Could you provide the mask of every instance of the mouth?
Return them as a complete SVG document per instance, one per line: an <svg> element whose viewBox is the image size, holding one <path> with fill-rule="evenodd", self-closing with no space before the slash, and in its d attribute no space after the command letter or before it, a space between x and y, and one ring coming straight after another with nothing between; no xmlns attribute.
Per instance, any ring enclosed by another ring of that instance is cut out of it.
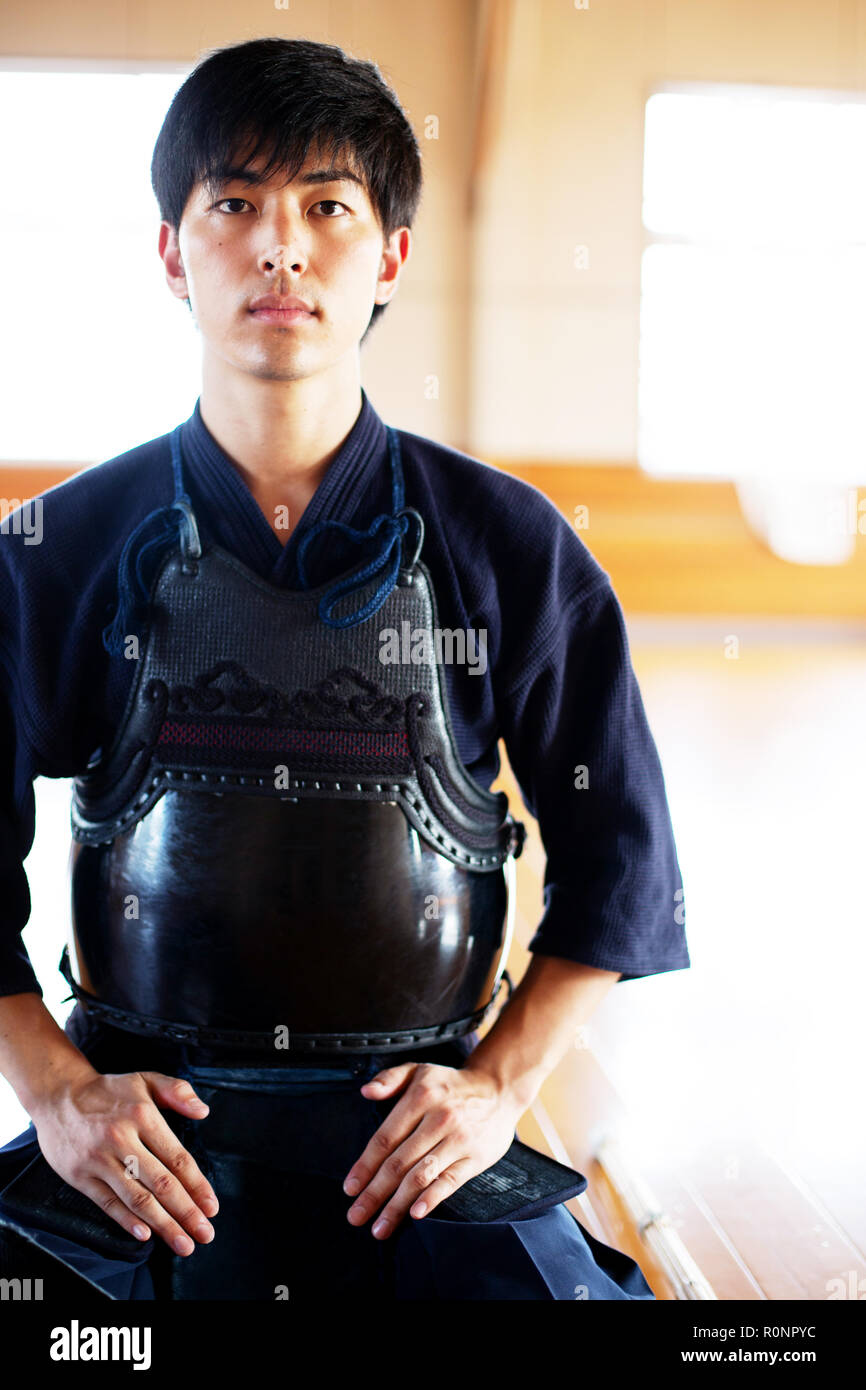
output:
<svg viewBox="0 0 866 1390"><path fill-rule="evenodd" d="M260 321L278 324L288 324L315 319L315 313L302 308L291 308L263 308L250 310L250 316Z"/></svg>
<svg viewBox="0 0 866 1390"><path fill-rule="evenodd" d="M314 308L307 300L297 295L287 294L268 293L252 300L249 306L249 311L253 317L263 322L281 325L286 325L309 320L315 317Z"/></svg>

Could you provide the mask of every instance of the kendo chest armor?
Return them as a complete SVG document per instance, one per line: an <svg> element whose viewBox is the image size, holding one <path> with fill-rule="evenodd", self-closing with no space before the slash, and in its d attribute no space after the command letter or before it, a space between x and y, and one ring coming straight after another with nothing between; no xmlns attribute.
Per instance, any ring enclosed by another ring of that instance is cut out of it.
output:
<svg viewBox="0 0 866 1390"><path fill-rule="evenodd" d="M437 607L430 574L420 559L424 521L403 499L398 435L387 427L395 509L369 529L388 523L397 542L390 582L363 566L323 587L293 591L271 585L218 545L202 549L190 500L183 488L179 426L171 438L181 541L158 564L128 704L112 747L73 784L71 873L74 974L66 952L61 966L78 999L120 1027L192 1042L274 1047L277 1035L294 1051L394 1051L464 1034L477 1026L494 999L503 973L514 915L513 860L523 847L524 827L509 815L507 797L481 788L463 766L454 742L442 663L437 658ZM385 631L412 637L410 659L381 661ZM355 617L328 620L328 603L352 590L363 600ZM410 558L403 548L410 522L420 533Z"/></svg>

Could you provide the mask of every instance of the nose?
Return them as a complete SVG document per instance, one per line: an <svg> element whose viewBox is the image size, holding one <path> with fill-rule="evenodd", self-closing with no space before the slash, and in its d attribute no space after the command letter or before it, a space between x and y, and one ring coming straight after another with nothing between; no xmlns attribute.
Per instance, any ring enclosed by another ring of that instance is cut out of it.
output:
<svg viewBox="0 0 866 1390"><path fill-rule="evenodd" d="M306 229L302 218L293 216L286 209L280 209L270 218L263 218L261 224L262 247L258 259L258 268L264 273L269 274L282 271L302 274L307 265Z"/></svg>
<svg viewBox="0 0 866 1390"><path fill-rule="evenodd" d="M303 272L306 262L306 257L297 248L286 245L270 246L258 259L259 268L265 273L277 273L283 271L299 274Z"/></svg>

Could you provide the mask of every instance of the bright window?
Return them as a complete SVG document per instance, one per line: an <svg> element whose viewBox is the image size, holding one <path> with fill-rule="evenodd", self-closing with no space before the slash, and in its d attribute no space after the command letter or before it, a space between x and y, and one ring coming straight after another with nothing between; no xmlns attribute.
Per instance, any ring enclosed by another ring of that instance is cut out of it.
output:
<svg viewBox="0 0 866 1390"><path fill-rule="evenodd" d="M200 343L187 307L169 292L157 248L159 213L150 183L150 160L162 120L186 71L33 70L5 63L0 71L0 127L5 133L1 157L5 205L0 227L4 331L0 337L0 378L3 388L0 458L7 461L100 462L164 432L189 415L200 389Z"/></svg>
<svg viewBox="0 0 866 1390"><path fill-rule="evenodd" d="M638 458L652 475L733 478L771 543L789 559L844 559L851 541L844 538L845 492L866 482L866 184L861 175L866 153L866 101L863 96L784 89L712 85L660 91L649 98L646 109L643 212L646 240L641 273Z"/></svg>

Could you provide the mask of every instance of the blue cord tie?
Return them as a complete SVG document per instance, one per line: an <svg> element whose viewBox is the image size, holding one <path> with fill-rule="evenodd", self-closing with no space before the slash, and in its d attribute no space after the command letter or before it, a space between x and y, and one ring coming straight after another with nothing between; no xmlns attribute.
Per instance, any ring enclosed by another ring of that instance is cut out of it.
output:
<svg viewBox="0 0 866 1390"><path fill-rule="evenodd" d="M141 565L150 553L163 547L178 534L186 532L187 542L185 553L194 556L201 553L197 527L189 496L184 490L180 448L180 424L172 431L170 439L175 500L169 505L154 509L137 525L124 544L118 563L118 601L114 619L103 630L102 638L105 649L112 655L122 655L134 614L149 599L149 588ZM134 570L131 574L131 556L139 538L156 518L163 518L160 530L137 551Z"/></svg>
<svg viewBox="0 0 866 1390"><path fill-rule="evenodd" d="M399 439L394 427L386 426L388 440L392 487L392 513L380 513L365 531L334 520L323 520L313 525L299 541L297 551L298 578L303 590L310 588L304 557L310 542L331 527L357 544L376 539L381 532L379 549L366 564L334 583L321 598L317 607L318 615L323 624L336 630L359 624L382 606L395 585L401 561L402 541L412 518L417 523L418 537L410 566L415 564L423 542L424 532L423 519L415 509L403 506L404 496ZM369 580L387 566L388 570L374 594L362 606L340 618L331 618L331 612L336 603L347 594L361 591Z"/></svg>
<svg viewBox="0 0 866 1390"><path fill-rule="evenodd" d="M113 655L122 655L134 614L140 604L147 601L148 591L142 571L143 560L153 551L164 545L169 539L173 538L182 522L182 515L175 510L175 504L154 510L138 525L128 538L121 554L118 566L118 601L115 617L103 630L103 644L106 650ZM140 536L157 516L165 518L160 531L143 545L136 555L134 576L130 574L132 549Z"/></svg>
<svg viewBox="0 0 866 1390"><path fill-rule="evenodd" d="M396 583L402 552L402 540L413 518L419 531L411 566L415 563L423 543L424 521L415 509L403 506L403 483L398 436L392 426L386 426L392 477L392 512L379 514L365 531L329 519L316 523L299 541L297 555L298 576L303 590L310 588L304 557L310 542L331 527L358 544L379 539L379 549L365 564L330 587L320 600L317 609L322 624L338 629L356 625L380 609ZM103 645L111 655L121 655L135 612L149 600L149 589L142 562L177 536L186 537L183 555L196 557L202 553L194 513L183 483L180 441L181 424L172 431L170 439L175 493L174 503L153 510L140 522L126 540L118 564L118 600L115 616L103 631ZM331 609L343 596L363 589L369 579L387 568L387 572L373 595L364 605L340 618L331 618ZM161 519L160 529L137 550L133 572L132 555L140 539L156 519Z"/></svg>
<svg viewBox="0 0 866 1390"><path fill-rule="evenodd" d="M378 552L364 565L330 587L320 600L317 609L320 620L329 627L338 629L356 625L381 608L394 586L401 560L402 538L408 529L410 513L422 521L414 509L404 508L399 516L382 513L363 531L333 520L319 521L299 542L297 556L298 575L302 588L307 589L309 585L303 557L309 543L329 528L333 528L356 543L374 539L380 531L382 538ZM369 579L385 568L391 559L387 573L373 595L362 606L340 618L330 617L335 604L345 595L362 590Z"/></svg>

